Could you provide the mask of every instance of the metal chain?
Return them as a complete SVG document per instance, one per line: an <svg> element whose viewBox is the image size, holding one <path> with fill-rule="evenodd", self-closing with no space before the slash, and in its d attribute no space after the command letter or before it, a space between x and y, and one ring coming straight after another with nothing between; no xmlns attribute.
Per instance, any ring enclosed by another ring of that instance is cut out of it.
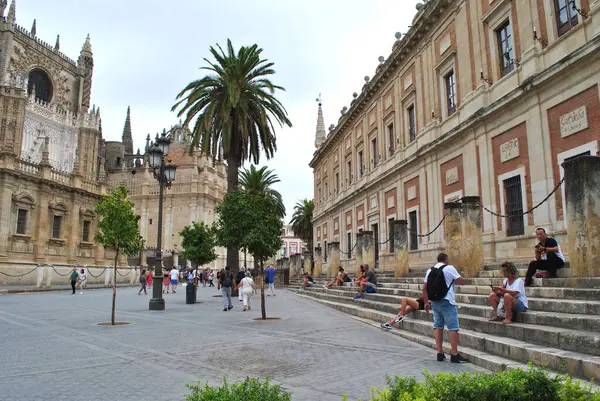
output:
<svg viewBox="0 0 600 401"><path fill-rule="evenodd" d="M442 219L435 228L431 231L425 234L419 234L417 231L407 227L407 230L412 233L421 238L431 236L443 223L445 221L446 215L444 215Z"/></svg>
<svg viewBox="0 0 600 401"><path fill-rule="evenodd" d="M354 246L349 250L351 251L344 251L340 249L340 252L344 254L348 254L348 253L353 251L356 247L358 241L355 241Z"/></svg>
<svg viewBox="0 0 600 401"><path fill-rule="evenodd" d="M384 245L391 241L392 237L393 236L389 236L387 240L383 242L379 242L379 245Z"/></svg>
<svg viewBox="0 0 600 401"><path fill-rule="evenodd" d="M124 277L125 276L129 276L127 275L131 274L131 269L129 269L128 273L124 274L121 274L117 268L117 274L119 274L119 275Z"/></svg>
<svg viewBox="0 0 600 401"><path fill-rule="evenodd" d="M62 276L64 277L68 276L72 274L72 271L68 273L64 274L59 273L54 267L53 265L52 268L56 274L60 275L58 276Z"/></svg>
<svg viewBox="0 0 600 401"><path fill-rule="evenodd" d="M0 271L0 274L6 276L16 278L25 276L35 271L39 266L36 266L35 268L28 272L20 275L13 275L6 273Z"/></svg>
<svg viewBox="0 0 600 401"><path fill-rule="evenodd" d="M482 209L495 216L501 218L520 217L526 215L534 211L548 200L560 187L564 181L564 176L559 182L555 188L540 202L529 210L526 211L520 214L514 214L509 216L496 213L486 207L479 202L479 206L483 208Z"/></svg>
<svg viewBox="0 0 600 401"><path fill-rule="evenodd" d="M89 275L95 278L99 278L98 277L102 276L107 269L108 268L104 268L102 272L98 275L96 276L93 274L91 272L88 267L87 270L88 274L91 274Z"/></svg>

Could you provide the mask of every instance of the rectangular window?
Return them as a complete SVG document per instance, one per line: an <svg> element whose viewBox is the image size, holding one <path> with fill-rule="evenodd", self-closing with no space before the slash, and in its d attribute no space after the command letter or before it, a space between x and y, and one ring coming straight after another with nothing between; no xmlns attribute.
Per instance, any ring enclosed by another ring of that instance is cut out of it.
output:
<svg viewBox="0 0 600 401"><path fill-rule="evenodd" d="M358 170L359 174L359 178L362 178L364 173L364 167L363 156L363 152L361 151L359 151L357 155Z"/></svg>
<svg viewBox="0 0 600 401"><path fill-rule="evenodd" d="M322 200L321 197L322 199L321 194L321 188L318 188L318 202L319 202Z"/></svg>
<svg viewBox="0 0 600 401"><path fill-rule="evenodd" d="M325 183L325 189L324 196L326 200L328 197L329 192L328 191L328 185L329 184Z"/></svg>
<svg viewBox="0 0 600 401"><path fill-rule="evenodd" d="M55 215L54 217L53 215L52 234L52 238L61 238L61 234L62 216L59 216Z"/></svg>
<svg viewBox="0 0 600 401"><path fill-rule="evenodd" d="M507 21L496 31L498 43L499 52L500 56L500 64L501 76L504 76L509 73L514 69L514 55L512 41L512 33L511 28L510 21Z"/></svg>
<svg viewBox="0 0 600 401"><path fill-rule="evenodd" d="M380 240L379 237L379 225L375 223L372 227L373 234L375 245L374 243L375 253L375 258L376 266L374 267L378 267L379 255Z"/></svg>
<svg viewBox="0 0 600 401"><path fill-rule="evenodd" d="M558 32L559 36L560 36L567 32L572 28L578 24L577 12L573 10L571 0L554 0L556 11L556 15Z"/></svg>
<svg viewBox="0 0 600 401"><path fill-rule="evenodd" d="M448 116L449 116L456 112L456 94L455 75L453 70L445 76L446 91L447 105Z"/></svg>
<svg viewBox="0 0 600 401"><path fill-rule="evenodd" d="M335 175L335 193L337 194L339 192L340 186L339 177L339 173L336 172Z"/></svg>
<svg viewBox="0 0 600 401"><path fill-rule="evenodd" d="M373 138L371 142L371 146L372 162L374 168L377 167L378 163L378 159L379 155L378 156L377 142L377 138Z"/></svg>
<svg viewBox="0 0 600 401"><path fill-rule="evenodd" d="M506 220L508 225L507 230L507 236L516 236L524 234L523 203L521 180L521 176L517 175L503 181L505 194L505 207L506 215L508 216Z"/></svg>
<svg viewBox="0 0 600 401"><path fill-rule="evenodd" d="M90 237L90 234L91 222L89 221L85 221L83 222L82 235L82 241L85 242L91 242L89 241Z"/></svg>
<svg viewBox="0 0 600 401"><path fill-rule="evenodd" d="M347 181L350 185L352 182L352 176L353 178L352 171L352 165L351 161L348 161L347 164Z"/></svg>
<svg viewBox="0 0 600 401"><path fill-rule="evenodd" d="M389 253L393 253L394 251L394 223L395 219L391 217L388 221L389 245L388 250L389 248Z"/></svg>
<svg viewBox="0 0 600 401"><path fill-rule="evenodd" d="M18 208L16 233L25 235L27 230L27 220L28 210L24 209L19 209Z"/></svg>
<svg viewBox="0 0 600 401"><path fill-rule="evenodd" d="M407 110L408 115L408 119L409 127L408 125L409 134L409 138L410 142L414 141L416 138L416 120L415 109L414 105L411 105Z"/></svg>
<svg viewBox="0 0 600 401"><path fill-rule="evenodd" d="M389 143L388 149L390 157L394 154L395 148L395 141L394 128L393 124L391 124L387 126L388 139Z"/></svg>
<svg viewBox="0 0 600 401"><path fill-rule="evenodd" d="M410 250L417 250L418 248L418 239L417 232L418 234L417 210L409 212L408 218L409 216L409 222L408 220L410 232Z"/></svg>
<svg viewBox="0 0 600 401"><path fill-rule="evenodd" d="M153 223L152 219L149 219L149 225L152 225L152 221Z"/></svg>
<svg viewBox="0 0 600 401"><path fill-rule="evenodd" d="M325 262L327 262L327 241L324 241L324 245L323 260Z"/></svg>
<svg viewBox="0 0 600 401"><path fill-rule="evenodd" d="M347 234L347 247L348 251L347 256L349 260L352 256L352 233L350 232L348 233Z"/></svg>

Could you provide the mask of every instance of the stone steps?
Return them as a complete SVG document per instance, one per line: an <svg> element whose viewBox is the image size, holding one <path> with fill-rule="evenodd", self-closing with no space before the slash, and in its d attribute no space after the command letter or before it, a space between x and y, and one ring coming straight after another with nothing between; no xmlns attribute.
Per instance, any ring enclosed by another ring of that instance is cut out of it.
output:
<svg viewBox="0 0 600 401"><path fill-rule="evenodd" d="M600 334L595 332L579 331L547 326L516 323L507 326L494 322L488 322L486 318L461 314L460 319L461 326L460 335L461 347L471 348L481 353L478 357L490 361L495 356L522 363L532 362L537 365L543 365L556 370L564 369L570 374L587 378L600 377L600 357L594 355L600 355ZM398 305L366 299L356 301L347 297L314 290L298 291L299 294L358 317L380 322L388 320L397 313ZM423 310L411 314L401 325L401 328L424 338L432 338L431 314L426 314ZM592 355L580 353L575 350L584 349ZM488 357L482 353L493 354ZM481 362L482 367L487 365Z"/></svg>
<svg viewBox="0 0 600 401"><path fill-rule="evenodd" d="M568 351L551 347L537 345L532 343L499 336L491 336L471 330L461 328L459 351L472 361L478 365L494 371L517 369L526 369L529 362L552 369L588 379L600 377L600 358L586 354ZM381 312L375 309L365 308L364 305L350 304L314 297L314 293L306 291L297 291L298 295L312 300L369 321L373 325L377 325L382 322L390 319L396 314ZM401 330L392 329L391 334L400 336L435 349L435 343L432 337L432 328L430 322L413 318L412 314L401 323ZM449 345L445 343L445 351L449 353ZM443 337L448 338L448 333L446 329Z"/></svg>

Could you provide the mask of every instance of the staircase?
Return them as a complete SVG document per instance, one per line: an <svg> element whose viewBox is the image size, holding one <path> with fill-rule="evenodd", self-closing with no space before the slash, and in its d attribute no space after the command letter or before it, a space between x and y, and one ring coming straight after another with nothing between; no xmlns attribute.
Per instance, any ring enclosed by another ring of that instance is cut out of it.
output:
<svg viewBox="0 0 600 401"><path fill-rule="evenodd" d="M527 288L529 311L518 315L512 325L504 325L498 322L489 322L492 312L488 299L491 284L500 286L503 281L499 266L486 266L476 278L466 278L463 286L456 286L456 301L458 306L460 325L460 340L459 351L474 363L493 371L521 368L528 369L528 362L580 378L591 379L600 378L600 278L577 278L534 279L534 287ZM418 298L421 294L424 274L428 267L415 267L403 278L394 278L391 272L379 273L377 293L365 295L363 300L353 300L358 290L347 282L345 286L326 290L322 287L330 279L316 279L315 286L305 291L295 289L301 286L301 280L293 279L289 286L300 296L305 297L358 317L368 323L377 326L397 314L402 297ZM432 326L433 316L422 311L413 312L391 333L430 347L435 348ZM527 269L519 269L519 276L524 277ZM444 349L449 353L449 343L444 343ZM446 330L444 338L449 338Z"/></svg>

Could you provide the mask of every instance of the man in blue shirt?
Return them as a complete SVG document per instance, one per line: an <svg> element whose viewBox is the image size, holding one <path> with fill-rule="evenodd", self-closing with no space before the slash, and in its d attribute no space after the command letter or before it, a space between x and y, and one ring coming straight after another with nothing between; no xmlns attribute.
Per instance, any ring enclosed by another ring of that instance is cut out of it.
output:
<svg viewBox="0 0 600 401"><path fill-rule="evenodd" d="M265 281L268 285L268 289L270 289L271 293L272 294L267 294L268 296L271 295L275 296L274 289L275 273L275 269L273 266L269 265L265 270Z"/></svg>

